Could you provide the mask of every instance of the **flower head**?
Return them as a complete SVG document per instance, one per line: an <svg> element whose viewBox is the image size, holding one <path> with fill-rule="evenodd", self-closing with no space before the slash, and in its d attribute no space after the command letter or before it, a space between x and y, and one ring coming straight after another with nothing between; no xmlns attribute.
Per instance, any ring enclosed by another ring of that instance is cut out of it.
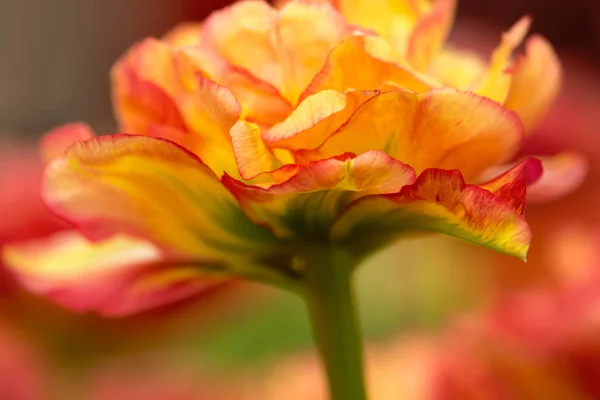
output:
<svg viewBox="0 0 600 400"><path fill-rule="evenodd" d="M114 103L122 134L96 137L85 127L89 139L81 142L81 133L69 126L56 130L44 141L47 148L57 147L61 155L48 166L42 195L54 212L74 225L87 239L97 243L121 237L120 249L145 265L160 266L158 274L131 273L119 288L139 301L138 293L166 286L186 289L211 276L213 280L231 274L294 287L305 272L301 254L319 247L338 247L360 259L399 236L423 232L441 232L524 259L532 235L523 217L526 186L539 178L541 170L538 160L524 160L490 180L481 179L485 171L513 158L527 132L517 113L501 105L519 82L536 87L541 82L519 76L519 65L537 67L529 58L508 70L510 55L525 34L527 22L521 22L503 38L488 67L472 85L454 87L432 72L452 19L454 3L450 1L397 3L398 7L383 13L358 1L338 2L295 0L276 10L263 1L242 1L213 14L200 26L186 26L169 33L163 40L147 39L133 47L115 66L112 72ZM11 247L6 251L8 263L45 283L57 276L53 267L70 251L43 243L36 247ZM126 256L101 262L131 265ZM161 303L188 295L186 290L175 292ZM66 143L77 142L64 151Z"/></svg>

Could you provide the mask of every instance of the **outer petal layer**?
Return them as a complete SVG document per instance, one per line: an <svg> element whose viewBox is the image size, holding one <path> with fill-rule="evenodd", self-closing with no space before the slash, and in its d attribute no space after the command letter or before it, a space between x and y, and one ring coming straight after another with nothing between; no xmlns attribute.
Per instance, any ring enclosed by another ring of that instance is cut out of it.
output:
<svg viewBox="0 0 600 400"><path fill-rule="evenodd" d="M484 170L510 157L523 138L523 128L516 115L490 100L469 93L447 88L433 91L421 96L406 91L394 91L381 94L368 101L354 113L350 119L321 146L314 151L302 152L299 156L304 159L313 160L347 152L359 154L369 150L380 150L420 171L429 168L459 169L469 181Z"/></svg>
<svg viewBox="0 0 600 400"><path fill-rule="evenodd" d="M203 293L213 288L224 280L206 276L202 271L201 267L218 268L218 264L196 262L188 264L165 260L158 249L149 243L124 236L115 236L105 241L94 243L89 242L76 231L65 231L44 239L7 246L2 253L6 263L20 282L32 292L45 295L62 306L81 312L92 311L111 316L130 314L152 308Z"/></svg>
<svg viewBox="0 0 600 400"><path fill-rule="evenodd" d="M363 251L399 236L421 231L440 232L511 255L524 259L531 239L531 233L527 224L521 215L522 204L509 203L503 197L477 186L466 184L460 172L456 170L427 169L419 176L414 184L405 186L396 194L366 197L352 204L336 223L332 233L334 240L346 245L358 252ZM527 168L519 168L517 176L509 172L507 176L515 177L514 182L507 181L496 187L505 193L521 192L527 179L521 179L519 174L530 172ZM368 236L373 243L364 240Z"/></svg>
<svg viewBox="0 0 600 400"><path fill-rule="evenodd" d="M203 257L240 257L243 252L248 257L252 257L272 243L273 239L269 232L256 226L249 221L232 196L209 169L190 153L168 141L140 136L115 135L102 137L77 144L69 149L65 157L54 162L48 167L44 191L44 198L57 214L71 221L91 239L100 240L117 233L124 233L136 237L142 237L166 250L187 256L199 255Z"/></svg>
<svg viewBox="0 0 600 400"><path fill-rule="evenodd" d="M260 187L246 185L225 176L224 182L236 196L248 214L256 223L269 225L278 235L285 236L300 235L313 241L317 236L327 240L330 224L348 203L362 196L377 193L391 193L414 181L415 174L412 168L391 158L382 152L372 151L357 157L346 155L310 163L304 166L295 165L282 167L275 173L286 174L290 177L284 182L265 189Z"/></svg>

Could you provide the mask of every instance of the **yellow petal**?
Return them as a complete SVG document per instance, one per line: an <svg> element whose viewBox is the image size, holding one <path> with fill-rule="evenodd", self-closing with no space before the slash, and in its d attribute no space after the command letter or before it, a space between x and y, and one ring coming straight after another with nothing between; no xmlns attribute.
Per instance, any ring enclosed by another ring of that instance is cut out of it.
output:
<svg viewBox="0 0 600 400"><path fill-rule="evenodd" d="M171 253L189 256L242 258L252 257L269 245L273 239L268 231L251 223L239 207L235 199L216 177L213 172L189 152L168 141L141 136L113 135L78 143L68 150L66 156L53 162L48 168L43 194L47 202L56 213L74 224L90 239L99 240L121 233L143 238Z"/></svg>
<svg viewBox="0 0 600 400"><path fill-rule="evenodd" d="M234 152L239 172L242 178L247 180L252 179L263 173L275 170L280 164L271 151L266 146L261 137L261 128L257 125L240 119L233 127L230 132L232 139Z"/></svg>
<svg viewBox="0 0 600 400"><path fill-rule="evenodd" d="M500 45L493 51L487 73L480 84L474 90L477 94L491 99L502 104L507 98L511 85L511 76L508 72L512 58L512 54L517 47L521 44L527 33L531 24L531 19L528 17L523 17L507 32L502 35L502 39Z"/></svg>
<svg viewBox="0 0 600 400"><path fill-rule="evenodd" d="M416 70L426 72L436 56L443 46L450 31L454 18L456 6L456 0L437 0L429 12L419 19L411 33L408 45L406 57L408 61Z"/></svg>
<svg viewBox="0 0 600 400"><path fill-rule="evenodd" d="M479 82L484 78L487 68L487 66L477 53L464 51L455 50L450 48L445 48L440 51L434 59L430 67L430 73L440 82L445 86L449 86L461 90L470 90Z"/></svg>
<svg viewBox="0 0 600 400"><path fill-rule="evenodd" d="M383 151L392 157L410 165L419 172L427 168L459 169L469 181L486 169L511 156L523 138L523 128L517 116L494 102L467 92L447 88L432 91L424 95L403 91L387 92L374 97L356 110L350 119L321 146L313 151L298 152L297 156L300 161L320 159L347 152L358 154L371 150Z"/></svg>
<svg viewBox="0 0 600 400"><path fill-rule="evenodd" d="M543 37L536 35L528 39L526 43L526 55L519 60L514 68L510 90L505 103L506 107L517 112L524 124L527 133L532 133L555 100L560 88L562 77L562 71L560 62L550 43Z"/></svg>

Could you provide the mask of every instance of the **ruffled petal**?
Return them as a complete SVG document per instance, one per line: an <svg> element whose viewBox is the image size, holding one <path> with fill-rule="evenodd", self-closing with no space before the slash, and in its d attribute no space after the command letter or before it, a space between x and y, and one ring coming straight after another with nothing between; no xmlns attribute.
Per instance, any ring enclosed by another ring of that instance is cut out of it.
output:
<svg viewBox="0 0 600 400"><path fill-rule="evenodd" d="M268 231L253 224L245 215L231 194L220 182L209 168L192 154L172 143L164 140L140 136L112 135L78 143L69 149L65 157L55 161L48 166L43 196L51 208L60 216L71 222L92 240L101 240L116 234L122 233L148 240L168 252L186 256L223 257L230 259L246 259L258 255L273 243L274 239Z"/></svg>
<svg viewBox="0 0 600 400"><path fill-rule="evenodd" d="M185 53L156 40L148 39L134 47L113 69L114 100L120 122L124 131L130 133L148 135L168 139L182 145L196 154L220 176L225 170L230 174L235 174L236 166L231 147L229 131L241 115L241 106L229 90L202 76L200 67L194 58ZM172 119L160 119L155 108L162 108L167 101L169 108L181 119L178 123ZM157 97L136 89L142 87L154 93L162 93Z"/></svg>
<svg viewBox="0 0 600 400"><path fill-rule="evenodd" d="M486 97L501 104L505 102L510 90L512 76L509 68L511 65L514 50L521 44L528 32L531 22L530 17L523 17L507 32L502 35L502 39L500 45L496 48L492 54L488 69L482 81L473 91L479 95Z"/></svg>
<svg viewBox="0 0 600 400"><path fill-rule="evenodd" d="M306 90L302 95L301 99L324 90L331 89L341 92L348 90L374 90L385 84L390 83L397 87L419 93L424 93L431 89L435 84L426 77L415 72L407 65L400 66L397 62L399 57L384 39L374 36L357 35L344 40L331 51L324 66L314 78Z"/></svg>
<svg viewBox="0 0 600 400"><path fill-rule="evenodd" d="M4 261L21 284L34 293L46 296L62 306L81 312L93 311L108 316L120 316L134 313L205 293L224 282L223 278L207 276L203 269L219 269L221 265L201 260L190 262L177 262L164 259L160 251L150 243L125 236L115 236L105 241L94 243L88 241L76 231L64 231L40 240L6 246L2 253Z"/></svg>
<svg viewBox="0 0 600 400"><path fill-rule="evenodd" d="M66 150L73 144L79 141L87 140L96 137L95 133L87 124L81 123L69 123L53 129L44 135L40 142L40 151L45 162L48 163L64 155Z"/></svg>
<svg viewBox="0 0 600 400"><path fill-rule="evenodd" d="M314 149L324 142L328 137L347 121L352 114L365 102L380 92L376 91L351 91L343 93L332 90L324 90L308 97L283 121L265 132L262 137L272 148L282 148L291 150Z"/></svg>
<svg viewBox="0 0 600 400"><path fill-rule="evenodd" d="M369 253L375 247L380 246L398 237L421 232L439 232L510 255L525 259L531 239L530 229L518 210L522 208L522 204L510 203L503 198L506 193L520 193L527 180L509 173L506 177L515 177L515 183L503 180L504 184L497 189L504 192L502 196L475 185L466 184L460 172L455 170L428 169L421 173L414 184L405 186L396 194L365 197L350 205L336 222L332 231L332 236L335 241L359 253ZM522 175L530 172L526 167L517 169Z"/></svg>
<svg viewBox="0 0 600 400"><path fill-rule="evenodd" d="M378 151L371 151L356 157L350 154L310 163L304 166L296 165L283 166L277 172L288 176L287 181L265 188L247 185L225 176L222 181L234 194L246 212L256 223L269 226L276 234L286 237L296 235L311 238L322 237L326 238L331 223L348 203L362 196L377 193L391 193L397 191L403 186L414 181L415 174L412 168Z"/></svg>
<svg viewBox="0 0 600 400"><path fill-rule="evenodd" d="M434 90L420 96L406 91L387 92L374 97L357 109L350 119L321 146L313 151L298 152L299 160L314 160L348 152L360 154L370 150L380 150L420 171L429 168L459 169L469 181L485 170L511 156L523 139L523 128L516 114L489 100L467 92L460 92L450 88Z"/></svg>
<svg viewBox="0 0 600 400"><path fill-rule="evenodd" d="M241 106L245 118L251 121L267 125L271 125L284 119L292 109L290 102L271 84L257 77L244 68L231 64L210 47L203 45L182 49L189 59L193 61L204 76L231 91Z"/></svg>
<svg viewBox="0 0 600 400"><path fill-rule="evenodd" d="M214 49L230 63L245 68L260 79L273 84L290 102L295 103L302 92L321 67L329 51L342 37L346 31L346 23L343 17L336 12L332 6L324 2L317 3L298 1L289 3L279 10L274 9L265 2L259 1L242 1L220 11L214 13L204 22L203 43ZM252 56L248 57L248 49L252 49Z"/></svg>
<svg viewBox="0 0 600 400"><path fill-rule="evenodd" d="M177 76L173 62L172 52L169 46L154 39L147 39L130 49L114 66L111 73L113 91L113 102L116 116L121 131L138 134L147 134L152 126L166 126L176 130L187 131L188 129L183 116L173 96L179 91L181 83Z"/></svg>
<svg viewBox="0 0 600 400"><path fill-rule="evenodd" d="M528 133L532 133L553 103L559 91L562 79L562 69L558 58L551 44L544 38L538 35L534 35L526 41L526 55L519 60L513 69L512 82L505 104L506 107L517 112L523 122Z"/></svg>

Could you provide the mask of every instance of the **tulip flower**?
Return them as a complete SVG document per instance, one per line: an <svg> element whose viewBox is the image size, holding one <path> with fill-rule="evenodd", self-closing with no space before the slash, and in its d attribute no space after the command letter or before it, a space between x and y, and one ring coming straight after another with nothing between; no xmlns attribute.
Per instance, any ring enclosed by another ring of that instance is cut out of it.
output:
<svg viewBox="0 0 600 400"><path fill-rule="evenodd" d="M181 26L161 40L147 39L133 47L112 69L113 99L121 134L98 136L84 124L62 126L48 134L41 145L49 161L41 194L50 208L75 228L63 237L6 247L4 257L26 286L74 308L94 309L107 314L122 314L181 299L200 291L206 284L237 276L289 289L305 297L328 374L332 399L364 399L360 344L350 280L360 261L400 237L438 231L524 260L532 235L523 217L526 187L541 176L541 164L532 158L521 161L489 180L482 178L488 170L513 159L527 133L523 120L543 109L517 113L509 99L528 90L537 103L545 105L553 95L535 93L550 86L530 72L540 66L539 55L555 62L548 44L508 70L510 55L527 30L526 19L507 34L477 85L451 85L429 70L451 20L453 2L419 2L419 12L408 15L406 7L383 13L354 4L337 8L327 2L296 0L276 10L263 1L243 1L214 13L199 26ZM347 13L347 9L369 18L364 24ZM401 42L408 32L413 39L406 47ZM557 61L552 83L559 75ZM461 63L453 67L469 72Z"/></svg>

